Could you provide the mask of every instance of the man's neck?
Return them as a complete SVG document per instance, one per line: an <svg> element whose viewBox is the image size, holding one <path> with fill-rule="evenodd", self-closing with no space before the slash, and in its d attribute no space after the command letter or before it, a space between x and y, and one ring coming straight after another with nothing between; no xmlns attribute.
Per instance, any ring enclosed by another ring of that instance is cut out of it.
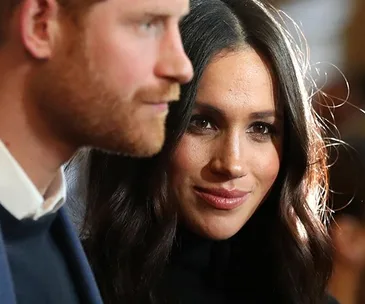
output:
<svg viewBox="0 0 365 304"><path fill-rule="evenodd" d="M26 173L43 196L45 191L59 169L61 165L69 159L75 151L61 141L57 140L50 130L40 118L34 116L29 108L33 106L31 102L26 99L24 84L21 80L23 72L20 68L13 70L13 73L0 73L0 139L5 145L9 151Z"/></svg>
<svg viewBox="0 0 365 304"><path fill-rule="evenodd" d="M338 302L342 304L358 304L357 300L360 276L360 272L359 274L358 271L347 265L343 265L342 263L335 263L333 274L329 282L329 291L331 295L335 297Z"/></svg>

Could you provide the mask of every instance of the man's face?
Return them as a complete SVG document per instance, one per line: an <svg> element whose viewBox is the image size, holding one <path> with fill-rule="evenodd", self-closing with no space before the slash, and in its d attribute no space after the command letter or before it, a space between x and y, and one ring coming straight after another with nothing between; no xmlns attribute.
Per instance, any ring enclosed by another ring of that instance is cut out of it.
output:
<svg viewBox="0 0 365 304"><path fill-rule="evenodd" d="M192 67L182 47L178 24L179 20L188 10L189 0L106 0L91 6L78 26L66 19L62 27L60 38L56 41L57 45L56 51L51 58L36 68L29 81L30 89L38 110L44 119L62 139L76 146L92 146L114 152L137 156L150 156L158 152L163 145L165 134L165 119L168 112L168 102L178 100L180 84L188 82L192 77Z"/></svg>

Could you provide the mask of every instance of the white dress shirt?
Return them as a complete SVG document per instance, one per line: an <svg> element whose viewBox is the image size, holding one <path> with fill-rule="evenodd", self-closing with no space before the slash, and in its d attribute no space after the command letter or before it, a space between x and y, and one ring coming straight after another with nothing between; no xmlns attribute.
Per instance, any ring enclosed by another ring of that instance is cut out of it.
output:
<svg viewBox="0 0 365 304"><path fill-rule="evenodd" d="M36 220L47 214L55 212L64 204L66 195L66 185L62 167L46 191L44 197L40 194L38 190L24 171L7 149L0 139L0 204L11 214L19 220L30 218Z"/></svg>

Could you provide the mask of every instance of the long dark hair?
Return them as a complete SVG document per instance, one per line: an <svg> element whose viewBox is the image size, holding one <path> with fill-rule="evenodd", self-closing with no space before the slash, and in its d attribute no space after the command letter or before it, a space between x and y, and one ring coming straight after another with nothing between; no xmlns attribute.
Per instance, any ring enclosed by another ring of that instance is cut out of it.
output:
<svg viewBox="0 0 365 304"><path fill-rule="evenodd" d="M214 56L224 50L233 50L243 45L249 45L266 57L273 69L278 97L284 106L285 133L283 159L278 177L267 201L252 217L242 230L242 259L241 270L242 285L238 279L238 288L245 286L245 298L254 300L261 294L266 294L272 303L289 303L312 304L320 303L324 300L325 288L331 269L329 238L323 220L327 189L326 151L308 93L301 57L276 16L276 11L255 0L192 0L190 13L181 23L182 37L185 49L193 64L195 72L194 80L182 88L181 100L171 106L166 125L166 141L162 152L150 159L136 159L108 154L94 150L88 154L87 210L82 234L84 245L97 279L105 303L153 303L163 301L156 291L160 276L168 260L176 232L177 218L174 207L166 202L167 170L169 159L188 125L198 86L204 70ZM245 279L245 272L250 278Z"/></svg>
<svg viewBox="0 0 365 304"><path fill-rule="evenodd" d="M364 183L365 181L365 159L364 155L365 149L363 138L349 138L343 141L345 142L333 147L330 151L330 187L331 191L330 198L331 209L333 209L333 220L343 215L351 216L359 222L365 224L365 203L364 205L365 195ZM336 225L334 222L332 225Z"/></svg>

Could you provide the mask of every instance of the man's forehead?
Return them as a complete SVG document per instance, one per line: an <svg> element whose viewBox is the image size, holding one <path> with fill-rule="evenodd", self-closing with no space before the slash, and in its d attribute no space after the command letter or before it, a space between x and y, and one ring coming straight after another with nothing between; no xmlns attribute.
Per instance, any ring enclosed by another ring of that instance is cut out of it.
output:
<svg viewBox="0 0 365 304"><path fill-rule="evenodd" d="M132 4L130 4L130 0L122 0L123 5L125 1L129 3L129 9L127 10L134 11L146 11L147 13L159 15L175 15L179 16L182 15L186 15L189 11L190 6L189 5L189 0L138 0L132 1Z"/></svg>

